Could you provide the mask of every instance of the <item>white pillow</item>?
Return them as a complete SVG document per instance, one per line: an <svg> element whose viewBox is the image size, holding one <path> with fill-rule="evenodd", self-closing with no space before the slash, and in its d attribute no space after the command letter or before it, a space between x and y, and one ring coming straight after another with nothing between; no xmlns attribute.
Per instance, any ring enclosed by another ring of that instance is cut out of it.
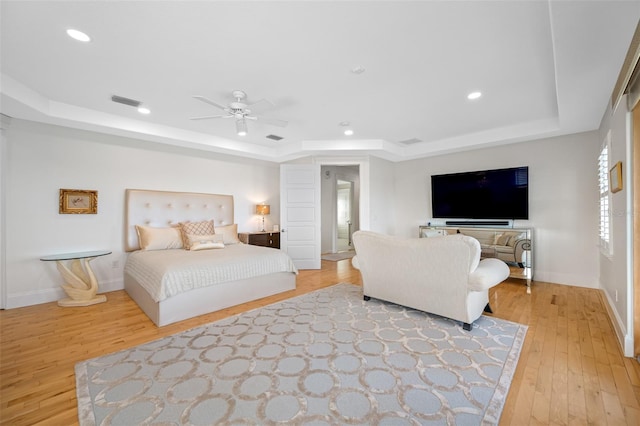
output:
<svg viewBox="0 0 640 426"><path fill-rule="evenodd" d="M199 242L194 242L190 247L190 251L194 251L212 249L220 249L225 247L224 243L220 242L208 241L197 241Z"/></svg>
<svg viewBox="0 0 640 426"><path fill-rule="evenodd" d="M187 243L190 250L194 250L196 246L195 250L209 248L220 248L224 248L223 240L223 236L221 235L210 234L206 235L194 234L186 234ZM207 244L216 244L216 247L208 247ZM222 245L221 247L218 246Z"/></svg>
<svg viewBox="0 0 640 426"><path fill-rule="evenodd" d="M179 227L157 228L147 226L135 225L138 236L139 244L141 250L157 250L176 249L183 248L182 236Z"/></svg>
<svg viewBox="0 0 640 426"><path fill-rule="evenodd" d="M240 243L240 240L238 239L237 224L231 224L233 225L219 226L215 226L215 235L223 235L223 241L225 245L236 244Z"/></svg>

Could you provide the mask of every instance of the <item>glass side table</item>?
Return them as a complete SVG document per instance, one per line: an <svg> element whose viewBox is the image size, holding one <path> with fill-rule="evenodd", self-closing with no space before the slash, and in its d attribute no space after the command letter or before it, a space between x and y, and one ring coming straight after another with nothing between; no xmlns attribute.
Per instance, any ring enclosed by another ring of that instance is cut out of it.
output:
<svg viewBox="0 0 640 426"><path fill-rule="evenodd" d="M108 255L113 252L100 249L99 251L91 251L61 254L41 257L40 261L55 261L65 283L61 286L69 297L58 301L58 305L64 307L87 306L107 301L106 295L97 295L98 285L97 280L89 262L97 257Z"/></svg>

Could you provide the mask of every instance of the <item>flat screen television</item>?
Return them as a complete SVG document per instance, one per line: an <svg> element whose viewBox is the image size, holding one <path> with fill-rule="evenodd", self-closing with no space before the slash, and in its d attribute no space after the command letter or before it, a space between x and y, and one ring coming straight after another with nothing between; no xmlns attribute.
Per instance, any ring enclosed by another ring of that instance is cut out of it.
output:
<svg viewBox="0 0 640 426"><path fill-rule="evenodd" d="M460 219L528 219L528 166L521 167L436 175L431 175L432 218Z"/></svg>

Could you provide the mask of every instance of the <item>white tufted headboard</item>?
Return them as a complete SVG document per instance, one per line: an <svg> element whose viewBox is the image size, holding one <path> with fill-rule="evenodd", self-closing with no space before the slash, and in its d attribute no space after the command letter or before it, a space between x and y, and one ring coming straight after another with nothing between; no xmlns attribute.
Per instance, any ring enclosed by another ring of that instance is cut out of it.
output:
<svg viewBox="0 0 640 426"><path fill-rule="evenodd" d="M134 225L143 225L157 227L167 227L185 221L191 221L214 220L214 226L223 225L229 225L234 223L234 203L232 195L161 191L149 190L126 189L125 210L125 250L129 252L139 249L138 238Z"/></svg>

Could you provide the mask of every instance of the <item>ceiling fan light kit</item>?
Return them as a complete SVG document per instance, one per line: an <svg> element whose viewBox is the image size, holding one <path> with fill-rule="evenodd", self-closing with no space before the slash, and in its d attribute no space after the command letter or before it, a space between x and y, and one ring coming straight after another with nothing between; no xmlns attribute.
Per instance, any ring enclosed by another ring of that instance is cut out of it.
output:
<svg viewBox="0 0 640 426"><path fill-rule="evenodd" d="M240 136L244 136L248 134L248 129L246 120L262 121L268 124L283 127L287 126L287 121L269 118L263 118L256 114L256 110L264 110L272 108L276 105L265 99L264 99L249 105L243 102L247 96L245 92L240 90L233 90L232 95L235 101L226 106L221 103L211 100L203 96L193 96L194 98L213 106L226 112L226 115L218 115L195 117L189 119L196 120L220 118L234 118L236 125L236 133Z"/></svg>
<svg viewBox="0 0 640 426"><path fill-rule="evenodd" d="M236 126L237 134L240 136L245 136L247 133L247 128L246 121L243 119L245 118L241 118L236 120Z"/></svg>

